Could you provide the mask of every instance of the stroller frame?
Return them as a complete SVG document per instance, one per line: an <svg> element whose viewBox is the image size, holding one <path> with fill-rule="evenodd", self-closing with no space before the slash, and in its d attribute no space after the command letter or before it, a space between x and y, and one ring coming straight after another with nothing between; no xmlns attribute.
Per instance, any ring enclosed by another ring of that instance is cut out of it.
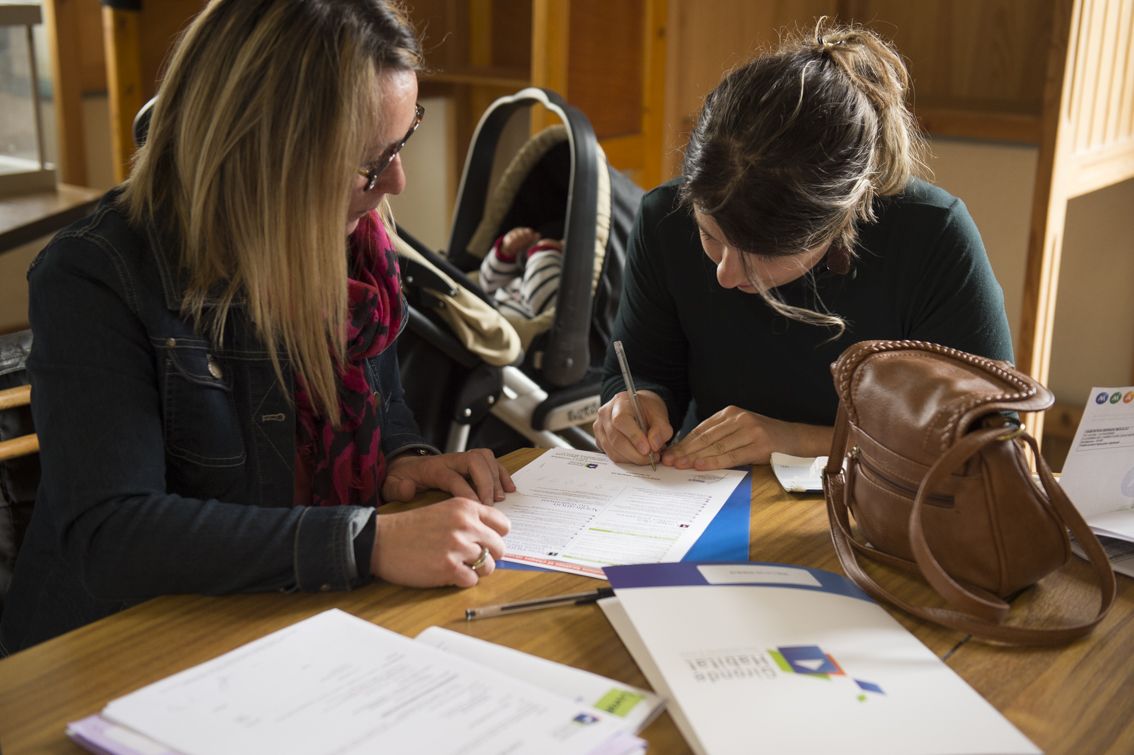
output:
<svg viewBox="0 0 1134 755"><path fill-rule="evenodd" d="M536 366L554 386L572 385L583 377L589 364L589 338L592 280L594 272L594 237L596 227L599 177L596 167L599 149L591 124L579 110L567 104L558 94L545 89L530 87L495 101L484 114L475 131L457 196L456 214L448 246L449 259L457 263L479 263L479 259L468 248L485 210L495 150L505 125L517 110L539 104L557 115L565 124L571 156L571 167L567 196L563 265L555 316L546 346Z"/></svg>
<svg viewBox="0 0 1134 755"><path fill-rule="evenodd" d="M607 263L616 264L620 282L621 259L612 262L609 247L613 211L600 210L599 201L613 202L611 172L588 119L554 92L532 87L496 100L486 111L475 130L460 183L447 257L431 252L407 234L399 233L417 254L402 254L403 280L417 290L410 303L418 312L410 319L409 330L468 371L450 390L456 404L447 417L447 430L433 432L437 441L443 433L446 452L465 450L474 426L490 414L532 445L597 450L592 437L579 427L594 420L600 405L601 382L592 363L592 352L606 336L594 341L592 318L596 308L596 287ZM455 323L450 298L464 287L502 322L502 329L515 330L464 272L479 268L485 245L485 215L496 148L506 124L517 111L540 104L563 121L570 161L564 223L563 264L554 317L548 328L518 350L480 354L476 337L457 338L449 331ZM412 355L403 359L402 367L407 383L423 371ZM608 308L611 321L618 294L607 292L599 305ZM633 188L635 205L641 190L619 175L618 180ZM424 407L425 414L437 407Z"/></svg>

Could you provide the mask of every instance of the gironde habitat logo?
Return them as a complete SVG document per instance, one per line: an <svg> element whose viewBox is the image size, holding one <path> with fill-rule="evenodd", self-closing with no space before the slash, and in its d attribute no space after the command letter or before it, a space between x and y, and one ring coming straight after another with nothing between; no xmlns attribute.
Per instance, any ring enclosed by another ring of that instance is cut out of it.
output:
<svg viewBox="0 0 1134 755"><path fill-rule="evenodd" d="M768 652L775 663L784 673L794 673L817 679L828 680L836 676L848 678L856 684L860 691L857 696L858 701L865 702L868 698L866 692L881 695L885 694L879 685L864 680L848 677L832 656L823 652L819 646L782 646Z"/></svg>

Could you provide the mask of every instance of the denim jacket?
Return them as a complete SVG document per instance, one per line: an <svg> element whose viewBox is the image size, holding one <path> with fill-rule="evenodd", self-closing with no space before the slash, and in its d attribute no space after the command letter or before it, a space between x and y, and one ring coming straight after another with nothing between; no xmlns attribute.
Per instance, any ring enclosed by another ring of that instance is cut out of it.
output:
<svg viewBox="0 0 1134 755"><path fill-rule="evenodd" d="M158 594L347 589L363 580L355 563L355 537L373 542L372 508L293 506L296 422L289 365L282 364L287 383L282 386L239 300L232 306L223 345L209 342L179 311L185 284L169 245L155 231L132 228L111 191L93 215L58 233L29 269L30 315L34 340L29 362L34 422L41 444L42 477L33 514L0 624L0 654L19 650ZM425 444L404 399L393 345L367 364L371 387L379 396L383 451L388 457Z"/></svg>

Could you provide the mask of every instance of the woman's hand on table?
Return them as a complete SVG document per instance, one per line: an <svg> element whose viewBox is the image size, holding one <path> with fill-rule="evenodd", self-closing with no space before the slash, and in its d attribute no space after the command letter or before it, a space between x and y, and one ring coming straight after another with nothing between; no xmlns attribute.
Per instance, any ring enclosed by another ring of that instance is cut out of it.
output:
<svg viewBox="0 0 1134 755"><path fill-rule="evenodd" d="M779 420L730 405L705 420L662 454L662 464L680 469L713 470L745 465L768 463L772 450L799 456L818 456L828 453L834 428Z"/></svg>
<svg viewBox="0 0 1134 755"><path fill-rule="evenodd" d="M510 523L505 515L493 507L465 497L454 497L438 503L404 512L377 516L374 545L371 556L371 574L390 583L414 587L430 587L445 586L471 587L494 571L496 562L504 553L504 536L509 531ZM482 554L482 547L489 553L475 571L472 567Z"/></svg>
<svg viewBox="0 0 1134 755"><path fill-rule="evenodd" d="M505 494L516 490L509 473L488 449L474 449L465 452L424 456L409 454L399 456L390 462L382 489L383 501L409 501L424 490L439 489L458 497L473 499L488 505L504 500Z"/></svg>
<svg viewBox="0 0 1134 755"><path fill-rule="evenodd" d="M667 408L661 397L649 390L639 390L637 394L646 429L645 433L638 425L629 392L625 391L619 393L599 409L593 428L596 444L613 462L625 462L642 465L650 463L650 452L658 453L673 436L674 431L669 422Z"/></svg>

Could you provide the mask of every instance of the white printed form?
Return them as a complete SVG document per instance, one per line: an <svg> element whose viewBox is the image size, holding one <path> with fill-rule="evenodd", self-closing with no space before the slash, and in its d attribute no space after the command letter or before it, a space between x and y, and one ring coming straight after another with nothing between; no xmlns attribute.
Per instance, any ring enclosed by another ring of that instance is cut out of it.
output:
<svg viewBox="0 0 1134 755"><path fill-rule="evenodd" d="M1099 534L1134 542L1134 386L1120 387L1094 387L1091 392L1060 478L1060 483L1091 528Z"/></svg>
<svg viewBox="0 0 1134 755"><path fill-rule="evenodd" d="M517 490L496 506L511 519L512 528L505 540L505 560L600 578L603 566L680 561L705 530L746 474L737 470L679 470L659 465L656 472L649 467L615 463L603 454L566 449L552 449L513 475Z"/></svg>
<svg viewBox="0 0 1134 755"><path fill-rule="evenodd" d="M492 669L409 639L333 608L111 702L102 716L186 755L243 755L250 752L283 755L368 755L372 753L430 753L459 755L507 755L529 753L569 755L594 751L621 731L623 721Z"/></svg>

